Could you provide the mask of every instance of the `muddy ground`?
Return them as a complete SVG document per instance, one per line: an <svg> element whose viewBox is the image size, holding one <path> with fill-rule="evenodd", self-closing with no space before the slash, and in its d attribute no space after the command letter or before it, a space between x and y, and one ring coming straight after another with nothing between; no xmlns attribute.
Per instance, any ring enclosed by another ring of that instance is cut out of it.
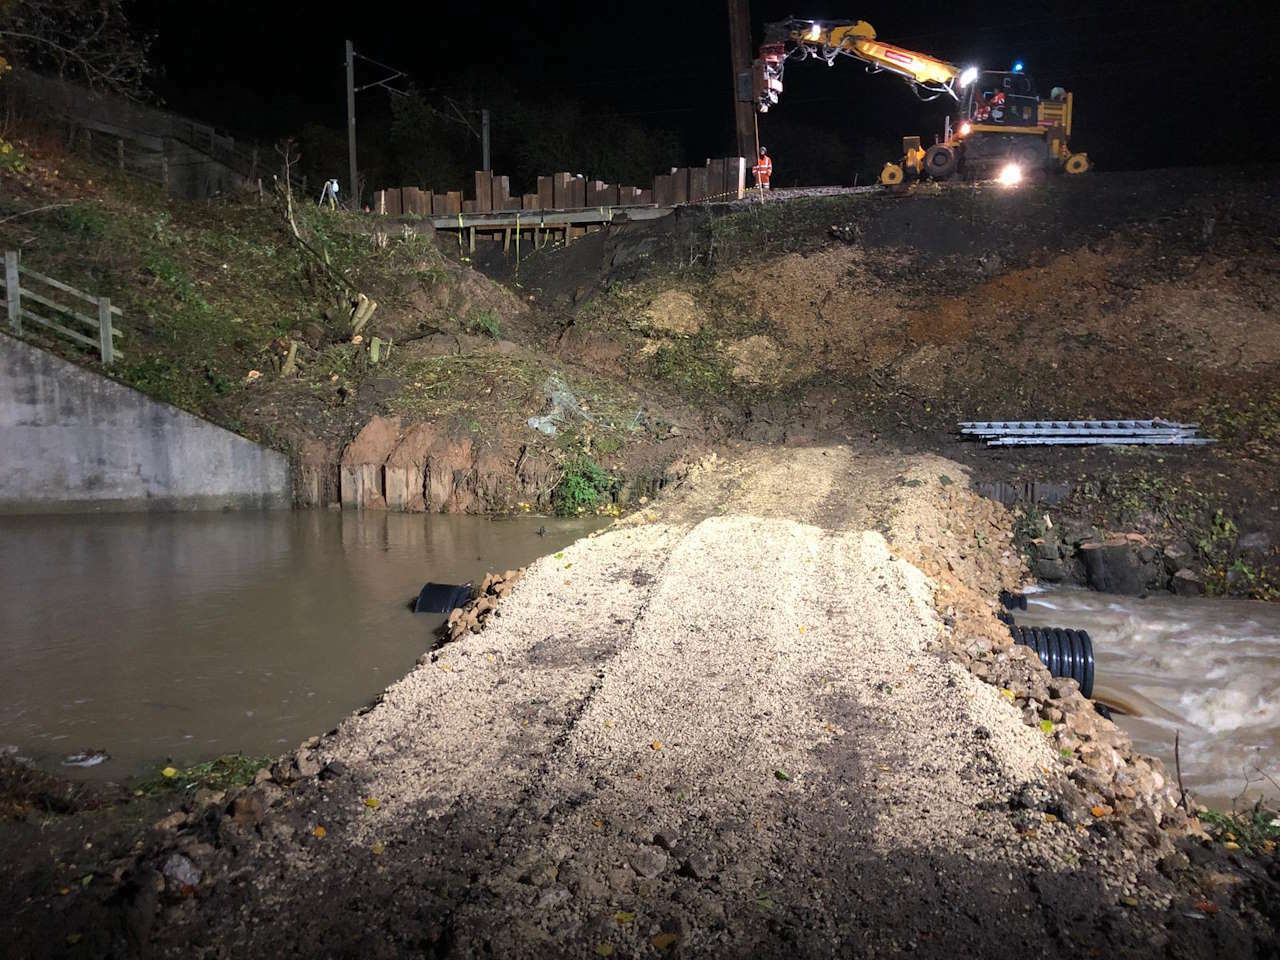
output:
<svg viewBox="0 0 1280 960"><path fill-rule="evenodd" d="M1132 755L1125 736L1006 637L990 597L1026 576L1002 508L971 493L963 466L931 456L847 444L800 449L748 446L702 464L655 506L530 567L481 632L438 649L369 708L260 773L252 787L180 792L175 812L131 803L116 821L31 815L3 831L42 853L13 860L2 893L6 941L15 956L649 956L1008 955L1011 943L1045 956L1274 956L1275 856L1248 857L1205 839L1158 763Z"/></svg>
<svg viewBox="0 0 1280 960"><path fill-rule="evenodd" d="M634 380L657 376L700 406L705 436L797 444L840 439L887 440L904 449L938 452L969 465L978 483L1027 508L1026 541L1046 533L1042 514L1068 521L1094 540L1138 531L1156 548L1188 546L1195 557L1188 588L1274 599L1280 582L1280 508L1275 474L1280 456L1280 260L1271 229L1278 211L1275 168L1171 170L1045 181L1020 191L963 186L792 200L765 205L681 210L666 220L627 225L528 259L518 280L562 326L558 349L590 369L623 368ZM1152 449L986 448L957 438L959 420L1159 417L1197 422L1219 442L1210 448ZM1083 577L1076 544L1061 544L1062 570L1044 569L1059 580ZM482 262L499 277L510 264Z"/></svg>

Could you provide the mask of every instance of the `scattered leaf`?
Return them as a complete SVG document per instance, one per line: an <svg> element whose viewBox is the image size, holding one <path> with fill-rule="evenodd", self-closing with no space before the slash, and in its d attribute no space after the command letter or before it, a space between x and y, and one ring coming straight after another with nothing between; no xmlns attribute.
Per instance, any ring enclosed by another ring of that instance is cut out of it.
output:
<svg viewBox="0 0 1280 960"><path fill-rule="evenodd" d="M628 911L619 911L614 914L614 921L620 925L628 924L636 920L636 913Z"/></svg>
<svg viewBox="0 0 1280 960"><path fill-rule="evenodd" d="M1005 688L1000 688L1000 695L1008 700L1012 701L1015 697L1014 693L1011 689Z"/></svg>
<svg viewBox="0 0 1280 960"><path fill-rule="evenodd" d="M323 839L326 835L326 831L324 827L317 825L312 832L315 837L319 839Z"/></svg>
<svg viewBox="0 0 1280 960"><path fill-rule="evenodd" d="M789 782L791 779L790 775L781 769L775 769L774 774L775 778L784 782Z"/></svg>
<svg viewBox="0 0 1280 960"><path fill-rule="evenodd" d="M1040 731L1045 734L1052 734L1054 727L1053 721L1046 719L1040 720L1039 727Z"/></svg>
<svg viewBox="0 0 1280 960"><path fill-rule="evenodd" d="M602 829L604 825L603 820L597 819L593 821L593 826L597 829Z"/></svg>
<svg viewBox="0 0 1280 960"><path fill-rule="evenodd" d="M561 552L558 552L553 556L557 559L562 559L564 555L562 550Z"/></svg>
<svg viewBox="0 0 1280 960"><path fill-rule="evenodd" d="M375 841L372 845L372 852L376 855L382 855L385 851L385 844L381 841Z"/></svg>
<svg viewBox="0 0 1280 960"><path fill-rule="evenodd" d="M939 477L939 481L942 486L947 486L951 485L954 481L949 476L945 474L941 474Z"/></svg>
<svg viewBox="0 0 1280 960"><path fill-rule="evenodd" d="M595 948L595 953L601 957L611 957L614 952L614 947L609 943L600 943Z"/></svg>
<svg viewBox="0 0 1280 960"><path fill-rule="evenodd" d="M1197 910L1207 914L1213 914L1219 911L1218 910L1217 906L1213 903L1207 900L1201 900L1195 905Z"/></svg>
<svg viewBox="0 0 1280 960"><path fill-rule="evenodd" d="M166 766L161 772L162 776L167 779L171 779L177 776L178 770L171 766Z"/></svg>
<svg viewBox="0 0 1280 960"><path fill-rule="evenodd" d="M1223 844L1225 849L1234 851L1240 849L1240 844L1234 841L1228 841Z"/></svg>
<svg viewBox="0 0 1280 960"><path fill-rule="evenodd" d="M666 950L676 943L679 939L678 934L666 932L655 935L652 939L654 947L660 950Z"/></svg>
<svg viewBox="0 0 1280 960"><path fill-rule="evenodd" d="M65 940L68 945L75 945L82 939L82 935L79 933L71 933L66 936Z"/></svg>
<svg viewBox="0 0 1280 960"><path fill-rule="evenodd" d="M1090 811L1093 817L1097 818L1101 818L1108 815L1110 811L1106 806L1100 805L1094 805Z"/></svg>
<svg viewBox="0 0 1280 960"><path fill-rule="evenodd" d="M798 629L798 630L800 634L804 634L806 630L806 626L804 625L800 625Z"/></svg>
<svg viewBox="0 0 1280 960"><path fill-rule="evenodd" d="M1135 898L1130 896L1120 897L1120 902L1125 905L1131 907L1138 907L1138 900Z"/></svg>
<svg viewBox="0 0 1280 960"><path fill-rule="evenodd" d="M380 804L378 798L370 796L366 798L364 802L366 807L372 810L376 810Z"/></svg>
<svg viewBox="0 0 1280 960"><path fill-rule="evenodd" d="M60 896L66 896L71 892L69 887L65 887L60 888L58 892Z"/></svg>
<svg viewBox="0 0 1280 960"><path fill-rule="evenodd" d="M80 881L81 886L85 887L89 886L92 882L93 878L93 874L90 873L83 876Z"/></svg>
<svg viewBox="0 0 1280 960"><path fill-rule="evenodd" d="M661 750L663 746L661 742L657 740L653 740L651 744L651 748L655 751Z"/></svg>

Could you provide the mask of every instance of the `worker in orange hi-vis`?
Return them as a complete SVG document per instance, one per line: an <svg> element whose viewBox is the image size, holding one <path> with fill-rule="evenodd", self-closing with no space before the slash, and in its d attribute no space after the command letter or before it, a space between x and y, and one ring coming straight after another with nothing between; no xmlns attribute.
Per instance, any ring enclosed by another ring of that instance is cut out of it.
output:
<svg viewBox="0 0 1280 960"><path fill-rule="evenodd" d="M765 147L761 147L759 153L759 158L758 162L752 169L753 174L759 187L763 189L769 189L772 170L772 162Z"/></svg>

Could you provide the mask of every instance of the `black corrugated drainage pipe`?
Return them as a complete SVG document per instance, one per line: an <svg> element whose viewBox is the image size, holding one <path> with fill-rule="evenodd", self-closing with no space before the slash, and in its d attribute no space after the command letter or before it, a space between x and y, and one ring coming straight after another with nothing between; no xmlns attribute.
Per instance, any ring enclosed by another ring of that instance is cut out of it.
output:
<svg viewBox="0 0 1280 960"><path fill-rule="evenodd" d="M465 605L472 597L472 583L458 585L429 582L423 586L414 604L414 613L450 613L453 609Z"/></svg>
<svg viewBox="0 0 1280 960"><path fill-rule="evenodd" d="M1054 628L1024 627L1010 624L1009 629L1015 643L1026 645L1034 649L1053 677L1059 678L1073 678L1078 684L1082 695L1087 698L1092 696L1094 681L1095 663L1092 642L1087 632Z"/></svg>

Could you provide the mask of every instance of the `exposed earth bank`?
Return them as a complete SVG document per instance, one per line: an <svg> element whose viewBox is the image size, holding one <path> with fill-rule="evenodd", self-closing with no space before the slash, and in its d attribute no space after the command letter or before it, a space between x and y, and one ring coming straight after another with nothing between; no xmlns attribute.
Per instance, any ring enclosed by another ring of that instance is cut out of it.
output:
<svg viewBox="0 0 1280 960"><path fill-rule="evenodd" d="M966 468L934 456L842 444L794 448L746 446L694 468L681 487L650 508L531 566L479 631L429 654L373 706L260 773L254 787L184 795L182 807L148 829L102 842L87 832L29 838L48 858L10 873L4 937L21 955L304 956L824 956L839 954L1003 957L1032 946L1040 956L1272 956L1276 861L1230 854L1203 839L1158 763L1133 756L1125 735L1097 715L1069 681L1054 681L993 617L993 596L1026 575L1002 508L971 493Z"/></svg>

